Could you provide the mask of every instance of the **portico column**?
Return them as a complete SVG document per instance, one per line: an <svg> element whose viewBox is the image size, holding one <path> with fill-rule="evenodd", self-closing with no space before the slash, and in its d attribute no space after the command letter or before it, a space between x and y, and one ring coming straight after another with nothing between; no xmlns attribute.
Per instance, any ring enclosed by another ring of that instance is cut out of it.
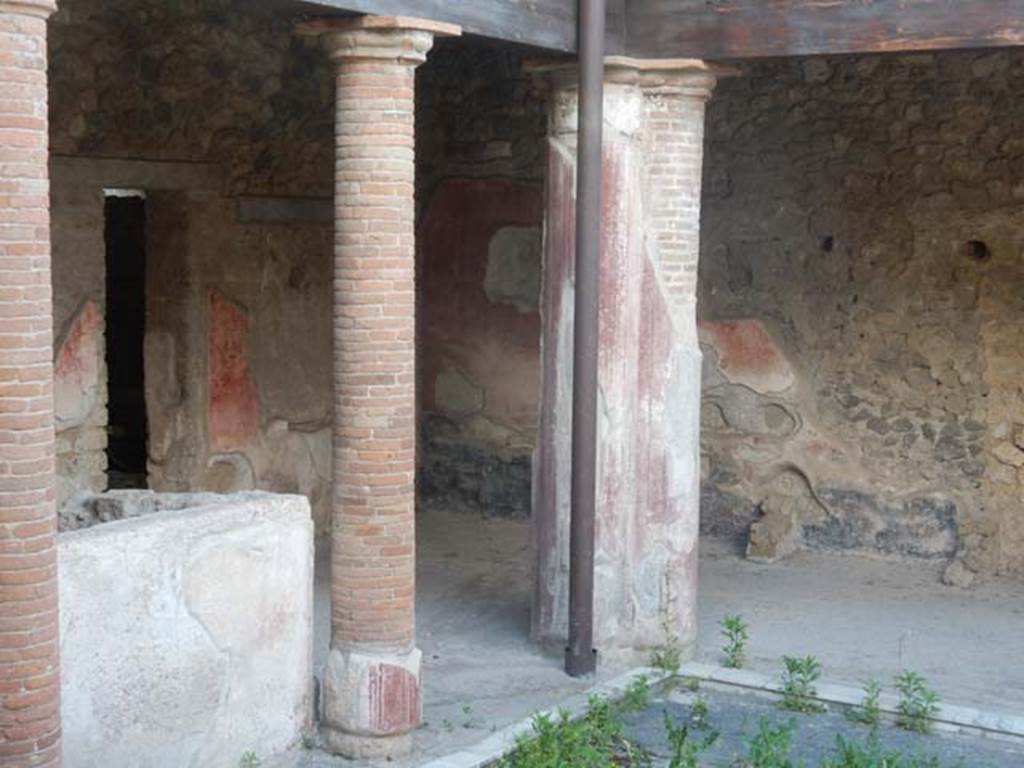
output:
<svg viewBox="0 0 1024 768"><path fill-rule="evenodd" d="M414 161L415 68L424 61L436 34L458 35L457 27L403 18L362 17L352 20L318 22L337 75L334 294L334 477L331 594L331 649L324 684L324 739L331 750L350 757L394 757L411 750L411 733L421 722L420 652L415 645L415 463L416 459Z"/></svg>
<svg viewBox="0 0 1024 768"><path fill-rule="evenodd" d="M597 523L595 567L595 644L604 655L644 659L654 647L675 641L686 650L696 637L697 542L699 519L699 427L701 360L696 331L695 294L699 239L704 107L716 80L713 71L700 61L650 61L612 57L606 62L604 177L605 224L602 233L600 300ZM533 65L551 89L542 308L543 390L535 479L534 531L538 562L533 618L534 637L557 644L564 641L567 623L569 493L572 379L574 211L577 78L573 63Z"/></svg>
<svg viewBox="0 0 1024 768"><path fill-rule="evenodd" d="M57 7L53 0L0 1L0 338L0 767L59 766L61 761L54 436L52 302L50 263L47 84L47 18Z"/></svg>

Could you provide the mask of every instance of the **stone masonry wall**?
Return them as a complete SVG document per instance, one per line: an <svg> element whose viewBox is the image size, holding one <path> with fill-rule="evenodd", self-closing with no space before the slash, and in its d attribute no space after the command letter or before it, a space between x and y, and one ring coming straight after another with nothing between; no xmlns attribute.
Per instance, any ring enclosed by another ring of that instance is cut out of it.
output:
<svg viewBox="0 0 1024 768"><path fill-rule="evenodd" d="M528 516L531 497L531 455L536 441L540 379L540 293L544 103L528 89L519 54L460 42L439 46L420 70L417 125L419 230L420 404L421 409L420 492L428 501L480 509L487 514Z"/></svg>
<svg viewBox="0 0 1024 768"><path fill-rule="evenodd" d="M51 23L51 76L54 167L54 248L62 501L70 524L83 501L106 485L103 189L140 188L147 196L147 287L146 392L149 427L149 484L166 491L263 489L307 494L320 530L327 525L330 482L330 276L334 112L330 66L316 42L294 34L295 8L233 1L65 0ZM528 92L518 55L461 42L439 46L418 74L418 181L420 229L422 488L430 499L483 506L493 513L526 515L530 504L530 466L537 421L543 104Z"/></svg>
<svg viewBox="0 0 1024 768"><path fill-rule="evenodd" d="M759 519L752 554L770 558L798 545L958 560L958 573L1024 573L1024 404L1020 386L1021 234L1024 111L1013 97L1024 83L1024 53L997 52L765 62L720 85L709 108L700 284L701 337L705 354L703 523L705 531L745 541ZM293 8L233 0L65 0L50 24L56 399L62 501L100 491L105 483L106 376L104 359L103 188L128 187L146 190L149 259L146 357L151 486L161 491L275 489L307 494L323 530L329 497L331 168L333 123L331 70L316 43L293 34ZM418 150L421 490L429 499L481 507L489 513L527 515L538 403L540 240L545 108L520 75L520 55L461 41L441 44L418 73Z"/></svg>
<svg viewBox="0 0 1024 768"><path fill-rule="evenodd" d="M706 531L743 539L756 519L750 554L771 559L798 545L937 558L959 557L948 577L965 584L975 572L1024 574L1024 338L1020 322L1024 279L1024 175L1024 111L1017 97L1024 85L1024 52L993 52L777 61L751 65L744 76L722 82L709 111L700 296L705 360L703 525Z"/></svg>
<svg viewBox="0 0 1024 768"><path fill-rule="evenodd" d="M75 500L105 488L106 405L103 189L133 188L145 191L147 223L147 304L146 381L149 422L149 483L154 489L232 491L256 488L308 494L322 524L329 490L331 196L333 157L333 89L329 69L317 44L294 34L294 8L229 0L65 0L50 24L50 54L57 399L61 494L70 521Z"/></svg>

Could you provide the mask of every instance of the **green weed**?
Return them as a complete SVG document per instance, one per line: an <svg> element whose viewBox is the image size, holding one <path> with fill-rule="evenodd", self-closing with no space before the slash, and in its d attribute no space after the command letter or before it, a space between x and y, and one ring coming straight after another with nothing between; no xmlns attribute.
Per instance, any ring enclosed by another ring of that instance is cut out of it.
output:
<svg viewBox="0 0 1024 768"><path fill-rule="evenodd" d="M650 704L650 689L649 680L646 675L639 675L632 681L626 689L621 700L618 705L619 709L624 712L638 712L648 708Z"/></svg>
<svg viewBox="0 0 1024 768"><path fill-rule="evenodd" d="M694 699L691 705L691 721L696 728L705 729L709 726L709 708L707 702L703 697L698 695Z"/></svg>
<svg viewBox="0 0 1024 768"><path fill-rule="evenodd" d="M761 719L759 726L759 731L755 737L748 742L748 753L746 758L738 764L746 768L794 768L790 755L792 741L796 728L796 723L793 719L781 725L774 725L765 719Z"/></svg>
<svg viewBox="0 0 1024 768"><path fill-rule="evenodd" d="M880 682L874 679L870 679L863 685L864 697L861 707L855 707L847 711L847 718L852 721L875 727L881 723L881 713L880 698L882 691L882 686Z"/></svg>
<svg viewBox="0 0 1024 768"><path fill-rule="evenodd" d="M688 726L684 724L677 726L667 712L663 712L664 725L670 749L669 768L698 768L698 758L701 753L712 746L717 741L719 734L713 731L700 740L691 740Z"/></svg>
<svg viewBox="0 0 1024 768"><path fill-rule="evenodd" d="M837 736L837 757L826 759L819 768L941 768L937 758L924 759L913 757L907 758L897 751L887 752L883 750L878 740L877 734L873 734L864 745L845 739L842 735Z"/></svg>
<svg viewBox="0 0 1024 768"><path fill-rule="evenodd" d="M676 597L670 573L666 572L664 585L665 607L662 617L661 629L664 640L663 645L652 653L650 662L652 667L664 671L673 678L677 676L682 664L684 650L676 632L677 622Z"/></svg>
<svg viewBox="0 0 1024 768"><path fill-rule="evenodd" d="M783 699L781 704L784 709L802 713L811 714L823 712L825 707L815 700L817 693L815 684L821 675L821 664L814 656L799 657L783 656L785 669L782 681L783 685Z"/></svg>
<svg viewBox="0 0 1024 768"><path fill-rule="evenodd" d="M650 756L646 751L626 739L621 714L624 708L597 696L591 698L585 716L575 721L563 710L556 719L542 714L534 717L531 733L520 737L513 752L498 764L502 768L606 768L615 765L626 765L632 768L643 768L650 765Z"/></svg>
<svg viewBox="0 0 1024 768"><path fill-rule="evenodd" d="M678 674L682 664L683 648L676 637L668 637L663 645L655 649L652 653L650 660L651 667L658 669L674 677Z"/></svg>
<svg viewBox="0 0 1024 768"><path fill-rule="evenodd" d="M749 639L749 627L739 614L724 617L720 623L721 633L726 638L726 645L722 648L725 655L725 667L738 669L742 668L746 660L746 646Z"/></svg>
<svg viewBox="0 0 1024 768"><path fill-rule="evenodd" d="M900 696L898 711L897 724L902 728L921 733L928 733L931 729L931 721L938 712L939 697L936 692L927 687L925 679L917 673L911 671L907 671L895 678L895 684Z"/></svg>

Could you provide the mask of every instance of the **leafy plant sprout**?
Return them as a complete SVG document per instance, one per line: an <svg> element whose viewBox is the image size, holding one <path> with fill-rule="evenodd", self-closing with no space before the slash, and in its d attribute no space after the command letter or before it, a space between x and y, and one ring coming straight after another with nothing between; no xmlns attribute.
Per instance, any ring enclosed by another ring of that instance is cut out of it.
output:
<svg viewBox="0 0 1024 768"><path fill-rule="evenodd" d="M817 693L815 684L821 675L821 664L814 656L799 657L785 656L783 659L785 667L782 681L783 685L783 693L782 708L793 711L808 714L824 712L825 707L815 700Z"/></svg>
<svg viewBox="0 0 1024 768"><path fill-rule="evenodd" d="M939 695L929 688L924 677L914 671L906 671L895 678L895 685L900 697L898 708L897 724L905 729L921 733L929 733L931 729L931 723L938 711Z"/></svg>
<svg viewBox="0 0 1024 768"><path fill-rule="evenodd" d="M723 649L725 656L725 667L737 669L742 668L746 660L746 648L749 637L749 627L740 615L726 615L720 623L721 633L726 638L726 643Z"/></svg>
<svg viewBox="0 0 1024 768"><path fill-rule="evenodd" d="M864 698L860 707L855 707L848 711L847 716L849 720L871 726L873 729L881 723L881 713L880 698L882 691L882 684L877 679L870 679L863 685Z"/></svg>

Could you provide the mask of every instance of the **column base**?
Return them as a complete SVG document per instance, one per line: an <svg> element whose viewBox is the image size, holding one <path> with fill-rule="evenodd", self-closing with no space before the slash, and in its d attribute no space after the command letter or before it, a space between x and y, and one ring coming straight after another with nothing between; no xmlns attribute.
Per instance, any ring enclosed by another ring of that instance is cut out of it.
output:
<svg viewBox="0 0 1024 768"><path fill-rule="evenodd" d="M353 735L333 728L325 724L320 728L324 747L331 753L352 760L393 760L408 756L412 753L413 741L412 734L382 737Z"/></svg>
<svg viewBox="0 0 1024 768"><path fill-rule="evenodd" d="M354 652L332 648L326 666L324 682L324 712L322 731L325 744L329 750L344 757L356 759L401 757L410 754L412 747L412 733L422 722L422 702L420 682L421 652L417 649L401 654Z"/></svg>

